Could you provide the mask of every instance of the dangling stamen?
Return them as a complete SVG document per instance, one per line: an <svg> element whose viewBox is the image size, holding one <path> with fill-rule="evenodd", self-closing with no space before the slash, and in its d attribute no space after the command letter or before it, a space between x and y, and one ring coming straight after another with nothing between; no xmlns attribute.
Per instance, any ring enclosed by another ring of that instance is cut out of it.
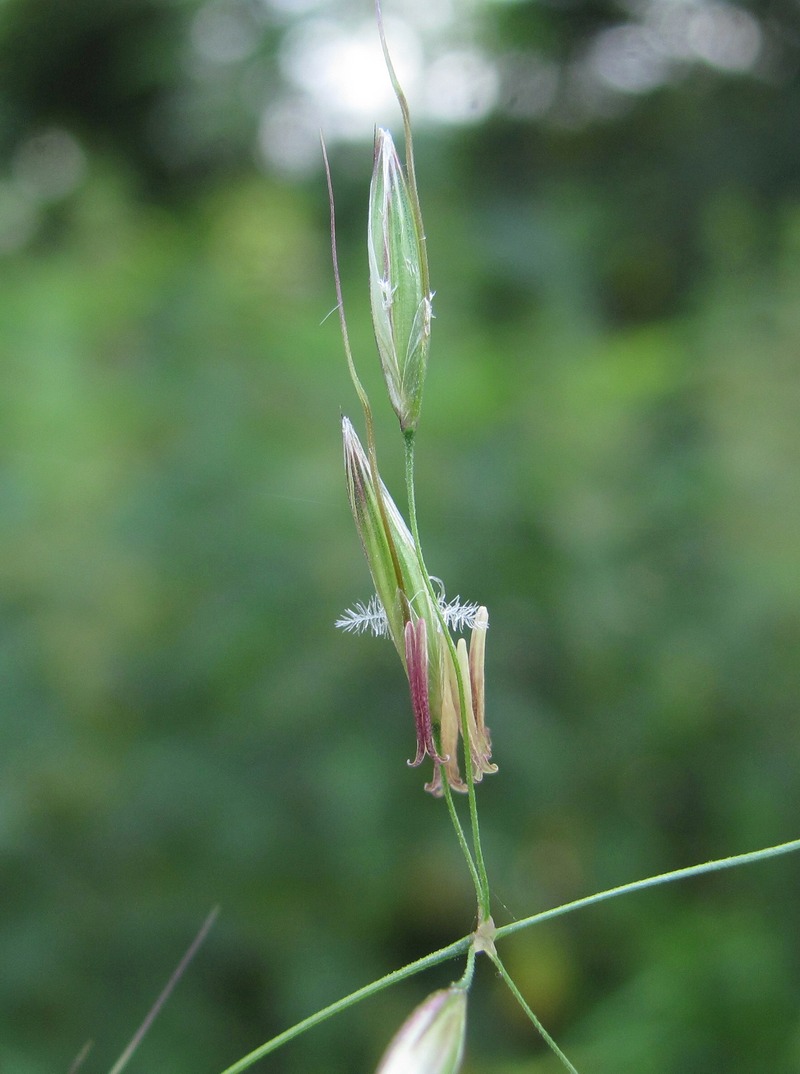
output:
<svg viewBox="0 0 800 1074"><path fill-rule="evenodd" d="M488 613L485 607L480 607L476 615L469 650L468 669L471 689L473 717L474 721L471 727L471 749L474 781L479 782L484 774L491 774L497 772L497 765L491 762L491 742L489 730L485 725L484 672L484 663L486 632L488 625Z"/></svg>
<svg viewBox="0 0 800 1074"><path fill-rule="evenodd" d="M439 755L434 742L433 736L429 697L427 640L426 624L422 617L415 621L411 620L405 624L405 643L406 663L416 728L417 748L414 760L407 763L414 767L418 766L427 754L437 763L444 763L446 759Z"/></svg>
<svg viewBox="0 0 800 1074"><path fill-rule="evenodd" d="M443 765L435 763L433 780L425 785L425 790L437 798L443 795L443 773L452 790L465 794L468 788L460 776L458 760L458 741L460 734L460 722L457 683L455 677L451 655L442 635L439 635L441 676L440 693L440 712L439 719L442 751L446 754L447 760Z"/></svg>

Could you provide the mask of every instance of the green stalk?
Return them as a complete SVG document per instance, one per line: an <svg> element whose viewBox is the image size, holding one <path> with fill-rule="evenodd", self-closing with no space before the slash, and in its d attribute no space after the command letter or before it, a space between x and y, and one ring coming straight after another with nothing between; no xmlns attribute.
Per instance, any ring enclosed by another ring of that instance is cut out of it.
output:
<svg viewBox="0 0 800 1074"><path fill-rule="evenodd" d="M469 936L403 967L356 991L310 1016L266 1042L227 1068L221 1074L240 1074L251 1067L258 1061L306 1031L363 1000L398 982L468 951L473 939Z"/></svg>
<svg viewBox="0 0 800 1074"><path fill-rule="evenodd" d="M474 974L475 961L476 955L476 949L474 943L471 943L467 953L467 962L464 974L460 980L454 986L466 991L470 988Z"/></svg>
<svg viewBox="0 0 800 1074"><path fill-rule="evenodd" d="M447 781L443 779L443 793L459 844L465 858L478 898L480 894L480 879L471 853L464 834L463 828L454 803L452 791Z"/></svg>
<svg viewBox="0 0 800 1074"><path fill-rule="evenodd" d="M501 927L496 930L495 938L500 939L513 933L529 927L618 896L635 892L667 883L733 867L757 862L795 851L800 849L800 839L754 851L732 856L678 869L612 888L590 896L584 897Z"/></svg>
<svg viewBox="0 0 800 1074"><path fill-rule="evenodd" d="M536 1029L566 1069L572 1074L578 1074L576 1069L543 1026L523 997L515 983L508 973L497 953L489 951L489 955L510 990Z"/></svg>
<svg viewBox="0 0 800 1074"><path fill-rule="evenodd" d="M490 917L490 902L489 883L481 844L474 779L472 770L470 746L470 737L464 684L455 646L442 613L423 558L416 515L414 473L414 454L415 434L413 430L407 430L404 435L405 444L406 482L410 523L420 569L443 632L454 665L458 687L462 738L464 745L464 764L467 780L470 818L477 876L476 890L479 921L484 921Z"/></svg>

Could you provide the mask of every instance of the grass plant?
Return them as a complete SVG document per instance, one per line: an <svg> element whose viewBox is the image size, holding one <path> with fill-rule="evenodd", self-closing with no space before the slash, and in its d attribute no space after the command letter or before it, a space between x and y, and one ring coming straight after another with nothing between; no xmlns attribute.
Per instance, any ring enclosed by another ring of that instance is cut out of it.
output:
<svg viewBox="0 0 800 1074"><path fill-rule="evenodd" d="M409 765L431 764L434 770L425 790L442 798L475 893L476 908L473 928L451 943L368 984L293 1025L229 1065L222 1074L241 1074L315 1026L396 984L446 962L463 958L465 968L448 989L434 991L399 1030L379 1065L379 1074L455 1074L462 1062L467 1021L467 998L480 954L488 957L531 1023L566 1070L576 1074L576 1068L537 1017L503 963L497 948L517 933L596 904L672 882L767 860L800 849L800 839L651 876L560 905L497 928L492 919L492 888L481 839L477 790L485 775L497 773L485 720L484 654L489 616L482 604L447 600L443 584L429 572L422 546L415 496L416 443L430 343L433 303L421 206L418 193L409 107L392 64L378 6L377 15L380 43L402 116L406 159L401 162L390 133L378 129L368 216L369 291L376 342L390 403L397 415L405 467L406 517L395 503L380 475L373 409L358 373L349 341L337 256L334 202L327 156L334 276L346 360L364 419L365 446L348 418L343 419L344 456L349 500L377 595L345 612L336 624L346 632L367 632L392 639L409 683L417 746ZM209 918L163 993L109 1074L120 1074L212 923ZM472 633L469 646L462 634ZM502 715L496 723L502 736Z"/></svg>

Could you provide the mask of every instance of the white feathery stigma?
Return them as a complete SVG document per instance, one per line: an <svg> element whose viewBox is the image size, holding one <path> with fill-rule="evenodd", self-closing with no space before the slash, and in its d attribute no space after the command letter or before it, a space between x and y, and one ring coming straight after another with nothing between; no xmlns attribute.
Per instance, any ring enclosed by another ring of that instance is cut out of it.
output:
<svg viewBox="0 0 800 1074"><path fill-rule="evenodd" d="M335 622L336 627L348 633L363 634L369 632L376 637L388 636L388 624L386 614L378 597L374 594L367 603L357 602L353 607L346 610ZM437 598L438 606L448 628L458 634L475 628L479 604L472 602L462 602L458 596L447 601L442 588ZM436 583L438 579L431 579Z"/></svg>

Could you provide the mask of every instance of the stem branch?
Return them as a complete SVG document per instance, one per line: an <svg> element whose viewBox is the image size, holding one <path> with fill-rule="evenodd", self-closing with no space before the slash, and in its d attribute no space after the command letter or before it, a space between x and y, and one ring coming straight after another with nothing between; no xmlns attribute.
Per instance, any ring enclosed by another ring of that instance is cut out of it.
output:
<svg viewBox="0 0 800 1074"><path fill-rule="evenodd" d="M434 966L468 952L467 969L459 984L465 987L469 982L475 951L476 934L470 934L435 952L403 967L356 991L312 1015L268 1041L226 1069L222 1074L240 1074L262 1058L321 1022L390 986ZM493 934L498 939L573 911L608 899L665 883L764 860L800 849L800 838L789 842L656 875L565 904L499 928ZM536 1027L571 1072L575 1070L561 1054L526 1003L495 951L484 947L511 990Z"/></svg>

